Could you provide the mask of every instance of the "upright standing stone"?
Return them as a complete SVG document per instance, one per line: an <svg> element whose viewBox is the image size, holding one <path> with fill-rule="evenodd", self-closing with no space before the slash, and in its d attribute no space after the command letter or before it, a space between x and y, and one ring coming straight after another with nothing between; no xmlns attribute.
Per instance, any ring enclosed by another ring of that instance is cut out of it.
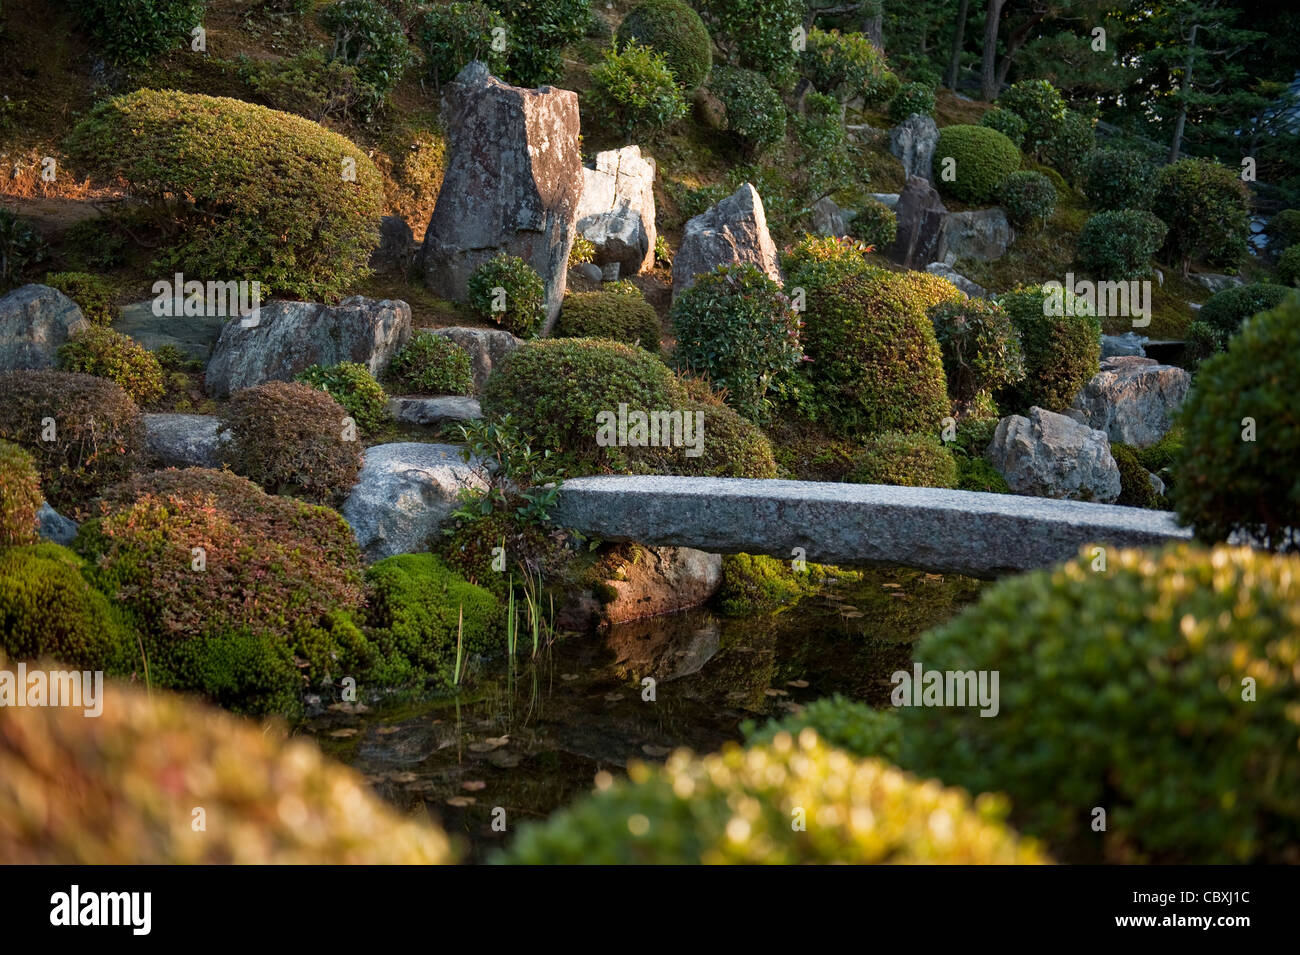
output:
<svg viewBox="0 0 1300 955"><path fill-rule="evenodd" d="M694 285L698 275L708 273L720 265L753 264L777 282L781 282L776 248L768 230L762 200L753 185L745 182L735 193L686 223L681 244L674 257L673 268L673 299Z"/></svg>
<svg viewBox="0 0 1300 955"><path fill-rule="evenodd" d="M937 192L926 178L911 177L900 195L896 209L897 231L895 242L886 253L890 259L908 268L919 269L937 260L944 220L948 213Z"/></svg>
<svg viewBox="0 0 1300 955"><path fill-rule="evenodd" d="M629 276L653 268L656 235L654 191L655 166L641 154L640 146L630 145L618 150L609 150L597 154L594 168L583 168L584 184L578 215L578 230L596 249L595 261L597 265L618 264L622 275Z"/></svg>
<svg viewBox="0 0 1300 955"><path fill-rule="evenodd" d="M930 180L933 156L939 138L939 131L933 119L921 114L912 114L890 132L890 152L900 160L909 179L914 176Z"/></svg>
<svg viewBox="0 0 1300 955"><path fill-rule="evenodd" d="M423 268L426 283L438 296L459 301L467 296L468 280L475 269L501 252L520 257L536 269L545 282L548 314L542 332L547 333L556 319L565 290L568 257L576 231L576 218L584 182L578 142L579 116L577 93L546 87L533 90L512 87L491 76L485 64L475 61L466 66L445 94L449 158L444 180L424 241Z"/></svg>

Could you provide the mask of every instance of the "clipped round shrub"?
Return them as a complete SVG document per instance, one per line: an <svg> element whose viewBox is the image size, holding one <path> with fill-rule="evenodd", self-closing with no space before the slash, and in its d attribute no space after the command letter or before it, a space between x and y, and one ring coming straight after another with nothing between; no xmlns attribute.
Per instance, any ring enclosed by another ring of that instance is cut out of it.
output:
<svg viewBox="0 0 1300 955"><path fill-rule="evenodd" d="M426 9L419 31L419 43L423 52L427 75L437 89L450 82L473 60L484 61L492 75L502 76L506 65L505 52L494 49L494 30L505 29L505 20L490 7L480 2L454 2L441 6L431 6Z"/></svg>
<svg viewBox="0 0 1300 955"><path fill-rule="evenodd" d="M397 86L406 68L415 61L401 21L376 0L339 0L321 9L319 21L334 37L333 56L356 68L358 78L368 89L362 115L369 116L381 105L388 93Z"/></svg>
<svg viewBox="0 0 1300 955"><path fill-rule="evenodd" d="M1185 277L1194 258L1216 265L1232 265L1244 257L1249 229L1249 193L1237 171L1209 160L1187 159L1160 168L1151 210L1169 227L1163 250L1172 260L1181 263Z"/></svg>
<svg viewBox="0 0 1300 955"><path fill-rule="evenodd" d="M713 38L732 64L768 74L781 83L791 79L799 56L790 38L802 24L806 9L806 0L703 0L697 5L708 24Z"/></svg>
<svg viewBox="0 0 1300 955"><path fill-rule="evenodd" d="M686 412L700 415L702 454L698 456L686 456L677 448L660 468L663 472L706 477L727 477L771 479L778 476L772 445L761 429L726 405L704 380L686 377L680 381L687 394Z"/></svg>
<svg viewBox="0 0 1300 955"><path fill-rule="evenodd" d="M510 0L494 5L506 20L508 34L507 65L508 78L516 85L532 88L562 79L564 69L562 49L584 37L594 17L590 0Z"/></svg>
<svg viewBox="0 0 1300 955"><path fill-rule="evenodd" d="M467 351L446 337L429 331L419 331L391 360L385 372L400 394L443 395L469 395L474 389L471 360Z"/></svg>
<svg viewBox="0 0 1300 955"><path fill-rule="evenodd" d="M885 57L863 33L826 31L814 27L807 35L801 66L804 74L819 91L835 96L841 103L860 96L867 105L887 102L899 89L898 77L890 71ZM928 113L933 110L933 95Z"/></svg>
<svg viewBox="0 0 1300 955"><path fill-rule="evenodd" d="M89 273L69 271L46 274L43 284L61 292L74 302L92 325L108 326L117 315L117 310L113 303L114 295L112 288L104 278Z"/></svg>
<svg viewBox="0 0 1300 955"><path fill-rule="evenodd" d="M83 561L73 552L51 543L12 547L0 551L0 650L14 660L49 658L74 669L123 672L140 663L135 635L117 607L106 596L93 588L82 574Z"/></svg>
<svg viewBox="0 0 1300 955"><path fill-rule="evenodd" d="M1035 406L1058 412L1067 408L1081 389L1099 370L1101 325L1096 317L1087 315L1044 315L1048 294L1040 287L1019 287L997 297L996 301L1005 311L1019 336L1025 371L1023 380L1009 388L1010 395L1018 410Z"/></svg>
<svg viewBox="0 0 1300 955"><path fill-rule="evenodd" d="M156 357L133 339L111 328L99 326L93 326L77 334L57 349L59 367L65 371L89 374L109 380L120 386L137 405L147 405L161 398L165 391L162 368Z"/></svg>
<svg viewBox="0 0 1300 955"><path fill-rule="evenodd" d="M19 446L6 441L0 441L0 548L36 543L37 537L37 514L44 499L41 491L39 475L31 456Z"/></svg>
<svg viewBox="0 0 1300 955"><path fill-rule="evenodd" d="M296 376L295 380L325 392L331 396L355 422L362 432L373 433L382 429L391 421L388 405L388 395L365 366L354 362L343 362L329 367L313 365Z"/></svg>
<svg viewBox="0 0 1300 955"><path fill-rule="evenodd" d="M897 216L894 210L876 200L868 199L858 210L849 227L849 232L852 237L858 239L877 250L882 250L894 243L897 233Z"/></svg>
<svg viewBox="0 0 1300 955"><path fill-rule="evenodd" d="M401 661L406 680L399 679L399 674L389 674L385 682L392 683L431 678L445 685L453 685L459 628L464 665L476 657L502 652L504 644L504 609L493 594L462 579L435 555L423 553L392 556L374 564L366 573L371 595L369 615L373 638L382 653Z"/></svg>
<svg viewBox="0 0 1300 955"><path fill-rule="evenodd" d="M896 123L901 123L914 113L926 116L933 116L935 108L935 91L930 85L916 82L909 82L901 85L889 105L889 116Z"/></svg>
<svg viewBox="0 0 1300 955"><path fill-rule="evenodd" d="M957 468L952 452L932 435L885 432L868 438L845 481L849 483L919 487L955 488L957 484Z"/></svg>
<svg viewBox="0 0 1300 955"><path fill-rule="evenodd" d="M634 41L660 52L674 75L677 85L687 94L692 93L707 77L712 66L712 41L698 13L683 0L644 0L629 11L618 28L616 38L619 46L623 47Z"/></svg>
<svg viewBox="0 0 1300 955"><path fill-rule="evenodd" d="M205 0L74 0L70 5L80 21L93 35L99 47L116 63L143 63L164 52L189 44L191 30L200 24L207 4Z"/></svg>
<svg viewBox="0 0 1300 955"><path fill-rule="evenodd" d="M1110 445L1110 452L1119 469L1121 481L1121 493L1114 503L1124 506L1147 508L1157 507L1157 496L1151 482L1149 472L1142 466L1135 447L1113 441Z"/></svg>
<svg viewBox="0 0 1300 955"><path fill-rule="evenodd" d="M773 378L793 370L803 356L799 342L799 320L781 286L752 264L722 266L697 278L696 282L673 303L671 315L677 342L675 357L685 368L708 377L714 385L727 389L729 404L746 417L761 418L767 405L765 394Z"/></svg>
<svg viewBox="0 0 1300 955"><path fill-rule="evenodd" d="M1272 283L1252 283L1247 285L1227 287L1210 296L1197 313L1196 323L1205 326L1207 333L1204 338L1207 349L1201 358L1225 349L1229 340L1236 334L1244 321L1255 314L1272 309L1282 303L1293 290L1286 286Z"/></svg>
<svg viewBox="0 0 1300 955"><path fill-rule="evenodd" d="M1010 174L1002 183L999 199L1013 225L1022 229L1031 226L1042 226L1055 210L1058 196L1055 187L1046 175L1035 171L1021 170Z"/></svg>
<svg viewBox="0 0 1300 955"><path fill-rule="evenodd" d="M1016 82L998 96L997 105L1023 118L1026 128L1023 146L1027 151L1041 155L1042 151L1060 132L1067 111L1065 102L1057 89L1048 81L1040 79Z"/></svg>
<svg viewBox="0 0 1300 955"><path fill-rule="evenodd" d="M298 496L321 504L343 499L355 482L361 466L361 447L348 423L349 414L329 394L305 384L273 381L235 392L221 414L221 427L231 436L221 449L224 464L271 493Z"/></svg>
<svg viewBox="0 0 1300 955"><path fill-rule="evenodd" d="M1013 822L1070 861L1225 863L1282 861L1292 854L1300 833L1300 706L1295 669L1300 631L1300 560L1226 548L1209 551L1182 544L1159 551L1108 551L1105 569L1097 569L1091 546L1063 566L1002 579L956 619L921 637L915 655L928 671L992 671L1001 674L997 718L980 717L978 707L909 707L902 709L901 766L973 792L1001 791L1011 796ZM1106 833L1092 830L1093 807L1106 808Z"/></svg>
<svg viewBox="0 0 1300 955"><path fill-rule="evenodd" d="M1300 283L1300 244L1287 249L1279 256L1276 267L1278 281L1288 286L1294 286Z"/></svg>
<svg viewBox="0 0 1300 955"><path fill-rule="evenodd" d="M1156 169L1144 153L1134 150L1098 148L1087 154L1082 167L1083 192L1094 207L1101 210L1146 209L1150 207L1155 185Z"/></svg>
<svg viewBox="0 0 1300 955"><path fill-rule="evenodd" d="M358 773L324 757L313 741L283 738L256 725L172 695L132 690L110 683L105 686L102 715L92 720L70 707L0 707L0 863L76 865L269 864L446 864L456 861L446 836L430 823L406 819L376 795ZM192 811L197 805L205 809L208 830L196 839Z"/></svg>
<svg viewBox="0 0 1300 955"><path fill-rule="evenodd" d="M619 132L629 141L654 133L680 120L687 112L687 102L664 56L652 48L632 40L620 49L612 47L604 52L603 61L590 70L591 87L588 96L594 112L603 122Z"/></svg>
<svg viewBox="0 0 1300 955"><path fill-rule="evenodd" d="M1165 224L1153 214L1142 210L1125 209L1099 212L1089 218L1080 233L1077 242L1077 250L1080 263L1091 273L1109 281L1133 279L1149 273L1151 259L1163 244L1167 230Z"/></svg>
<svg viewBox="0 0 1300 955"><path fill-rule="evenodd" d="M1008 176L1019 169L1021 161L1020 151L1006 136L996 130L987 127L966 125L954 125L942 128L933 159L934 181L940 190L962 201L974 204L990 200ZM952 181L946 181L944 175L945 159L955 161Z"/></svg>
<svg viewBox="0 0 1300 955"><path fill-rule="evenodd" d="M990 394L1024 379L1025 370L1019 335L1001 306L985 299L969 298L940 303L929 312L942 353L944 369L950 395L959 406L969 406L981 394Z"/></svg>
<svg viewBox="0 0 1300 955"><path fill-rule="evenodd" d="M897 713L891 710L877 710L870 705L835 695L811 701L799 711L777 719L771 719L761 726L752 721L743 722L742 729L747 745L769 744L782 732L796 739L805 728L810 727L827 745L858 757L879 757L896 763L901 739Z"/></svg>
<svg viewBox="0 0 1300 955"><path fill-rule="evenodd" d="M1095 147L1095 120L1088 116L1068 109L1058 131L1042 149L1043 158L1054 167L1068 180L1077 182L1086 159Z"/></svg>
<svg viewBox="0 0 1300 955"><path fill-rule="evenodd" d="M565 297L554 333L555 337L588 338L603 338L631 345L638 345L656 354L659 349L661 330L658 315L638 289L631 285L616 290L581 293L570 293Z"/></svg>
<svg viewBox="0 0 1300 955"><path fill-rule="evenodd" d="M263 295L278 294L309 299L335 298L367 272L369 255L378 242L377 226L383 210L382 177L367 155L347 139L308 120L233 99L169 91L139 90L98 103L69 136L66 148L88 171L106 178L122 177L135 197L166 206L169 215L181 211L169 198L185 195L185 226L155 260L155 266L168 272L176 269L206 279L261 281Z"/></svg>
<svg viewBox="0 0 1300 955"><path fill-rule="evenodd" d="M1019 115L1007 109L1000 107L996 107L986 112L981 118L979 125L996 130L1004 135L1018 148L1022 147L1027 129L1027 124Z"/></svg>
<svg viewBox="0 0 1300 955"><path fill-rule="evenodd" d="M500 418L508 413L539 447L568 455L578 469L588 471L626 471L634 465L648 471L659 448L604 446L598 443L597 416L602 412L618 413L620 403L627 403L629 412L670 412L684 407L686 398L681 387L663 362L643 349L604 340L560 338L525 342L508 354L487 381L481 402L485 416Z"/></svg>
<svg viewBox="0 0 1300 955"><path fill-rule="evenodd" d="M517 864L620 864L972 863L1021 864L1046 862L1034 843L1021 841L1001 823L1004 803L984 796L973 803L966 794L913 779L881 760L858 760L825 745L810 727L796 737L778 733L770 744L744 748L730 743L719 754L697 757L687 750L677 750L662 768L635 762L628 765L629 780L602 784L598 792L554 814L545 823L525 825L499 861ZM812 823L804 831L790 824L802 811ZM940 813L947 823L936 829L935 816Z"/></svg>
<svg viewBox="0 0 1300 955"><path fill-rule="evenodd" d="M0 438L18 444L32 456L40 473L43 493L52 507L61 512L78 509L106 485L122 480L141 460L143 433L139 409L119 386L103 378L74 373L51 371L19 371L0 374Z"/></svg>
<svg viewBox="0 0 1300 955"><path fill-rule="evenodd" d="M481 265L471 274L468 284L468 304L480 317L493 321L516 336L529 338L540 328L546 317L546 295L544 282L538 273L521 258L503 252Z"/></svg>
<svg viewBox="0 0 1300 955"><path fill-rule="evenodd" d="M130 611L144 638L154 685L201 691L223 704L246 712L293 712L309 674L316 679L358 673L368 655L358 636L327 624L334 615L360 612L364 596L359 550L348 524L333 510L267 494L249 481L228 472L194 468L140 474L105 491L95 516L84 524L73 546L87 559L90 580ZM294 656L309 664L300 670Z"/></svg>
<svg viewBox="0 0 1300 955"><path fill-rule="evenodd" d="M944 303L960 301L965 297L951 282L944 278L924 271L910 270L896 274L913 298L928 311Z"/></svg>
<svg viewBox="0 0 1300 955"><path fill-rule="evenodd" d="M940 349L926 311L933 304L905 276L871 271L841 273L820 286L808 285L804 340L813 379L830 408L832 428L848 434L894 431L928 433L934 431L949 411ZM806 270L799 281L809 282Z"/></svg>
<svg viewBox="0 0 1300 955"><path fill-rule="evenodd" d="M713 69L708 84L709 90L716 95L723 105L725 116L725 128L733 134L744 149L755 156L785 138L787 123L786 109L781 97L762 74L751 70L718 65Z"/></svg>
<svg viewBox="0 0 1300 955"><path fill-rule="evenodd" d="M1300 419L1294 399L1300 341L1300 296L1290 295L1276 308L1246 320L1223 352L1203 361L1180 414L1185 442L1174 469L1179 477L1173 498L1181 522L1191 524L1198 539L1208 543L1226 541L1235 530L1248 535L1262 546L1278 550L1300 550L1300 496L1295 483L1300 464Z"/></svg>

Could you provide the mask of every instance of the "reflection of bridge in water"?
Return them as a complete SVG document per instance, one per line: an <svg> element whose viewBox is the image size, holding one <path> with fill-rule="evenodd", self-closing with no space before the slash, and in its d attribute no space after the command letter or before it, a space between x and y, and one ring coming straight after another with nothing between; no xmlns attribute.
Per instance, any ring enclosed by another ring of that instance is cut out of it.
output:
<svg viewBox="0 0 1300 955"><path fill-rule="evenodd" d="M842 565L886 563L987 578L1046 566L1074 556L1085 543L1116 547L1148 547L1191 539L1190 531L1177 526L1171 513L1101 504L941 489L793 481L657 476L605 476L565 481L552 517L559 524L605 540L691 547L710 552L762 554Z"/></svg>

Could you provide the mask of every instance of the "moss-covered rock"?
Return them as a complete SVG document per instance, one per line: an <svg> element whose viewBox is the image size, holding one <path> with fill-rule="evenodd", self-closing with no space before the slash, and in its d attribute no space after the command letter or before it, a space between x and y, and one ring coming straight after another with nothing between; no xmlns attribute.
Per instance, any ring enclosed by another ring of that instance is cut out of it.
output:
<svg viewBox="0 0 1300 955"><path fill-rule="evenodd" d="M432 554L409 554L390 557L373 565L366 574L372 593L369 615L374 643L390 659L392 667L384 682L405 682L412 679L433 678L446 685L453 684L459 632L463 661L505 651L505 611L495 596L483 588L470 584Z"/></svg>
<svg viewBox="0 0 1300 955"><path fill-rule="evenodd" d="M812 563L803 571L795 571L789 562L764 555L735 554L723 556L723 578L715 599L720 612L727 616L738 617L775 610L792 604L816 590L818 581L827 577L827 568Z"/></svg>

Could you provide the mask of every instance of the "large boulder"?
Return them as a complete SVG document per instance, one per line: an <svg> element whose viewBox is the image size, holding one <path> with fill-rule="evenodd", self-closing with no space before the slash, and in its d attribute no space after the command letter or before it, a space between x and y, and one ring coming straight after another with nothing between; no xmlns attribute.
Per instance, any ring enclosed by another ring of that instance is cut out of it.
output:
<svg viewBox="0 0 1300 955"><path fill-rule="evenodd" d="M1143 448L1157 443L1169 430L1190 386L1191 376L1186 370L1137 356L1117 356L1102 360L1099 371L1077 395L1070 410L1071 416L1093 428L1106 432L1110 440Z"/></svg>
<svg viewBox="0 0 1300 955"><path fill-rule="evenodd" d="M57 367L57 349L73 335L90 327L77 305L58 290L42 285L25 285L0 298L0 372L20 370L45 370Z"/></svg>
<svg viewBox="0 0 1300 955"><path fill-rule="evenodd" d="M931 174L933 157L939 138L939 130L931 117L920 114L911 114L908 118L890 131L890 152L902 162L905 175L909 178L914 176L929 180Z"/></svg>
<svg viewBox="0 0 1300 955"><path fill-rule="evenodd" d="M171 346L200 361L207 361L229 318L223 311L212 310L214 314L176 315L155 314L155 299L123 306L112 325L114 329L128 336L147 349L156 350L165 346Z"/></svg>
<svg viewBox="0 0 1300 955"><path fill-rule="evenodd" d="M948 212L938 193L927 179L913 176L908 181L896 204L897 230L895 243L885 252L890 259L906 268L919 269L932 262L940 259L939 250L942 227Z"/></svg>
<svg viewBox="0 0 1300 955"><path fill-rule="evenodd" d="M457 326L430 329L435 334L445 337L468 352L470 357L475 391L481 392L488 378L497 364L520 344L520 340L505 330Z"/></svg>
<svg viewBox="0 0 1300 955"><path fill-rule="evenodd" d="M577 219L577 231L596 246L595 265L618 263L621 275L625 277L654 268L656 235L654 192L655 165L641 154L640 146L631 146L597 153L594 168L583 168L584 183Z"/></svg>
<svg viewBox="0 0 1300 955"><path fill-rule="evenodd" d="M1105 432L1089 428L1069 417L1034 406L1028 416L1012 415L1000 420L986 456L1015 493L1034 496L1108 503L1117 499L1121 492L1120 471L1110 452L1109 441Z"/></svg>
<svg viewBox="0 0 1300 955"><path fill-rule="evenodd" d="M411 310L407 302L388 300L373 300L354 295L334 307L311 302L277 301L261 306L257 320L233 319L225 324L207 367L206 388L211 396L223 398L238 390L274 380L289 381L311 365L331 365L346 361L360 363L378 377L395 352L405 345L411 335Z"/></svg>
<svg viewBox="0 0 1300 955"><path fill-rule="evenodd" d="M448 158L444 180L424 239L423 268L426 284L444 299L465 300L470 274L501 251L523 258L545 281L548 316L542 331L546 334L557 318L565 289L567 267L584 183L579 145L579 110L577 93L548 87L532 90L510 86L491 76L484 64L475 60L465 67L445 93L445 124L448 131Z"/></svg>
<svg viewBox="0 0 1300 955"><path fill-rule="evenodd" d="M142 415L146 451L155 467L189 467L222 468L221 445L230 438L228 432L221 432L220 418L209 415L173 413L147 413Z"/></svg>
<svg viewBox="0 0 1300 955"><path fill-rule="evenodd" d="M963 212L951 213L945 218L941 232L938 259L952 266L960 258L991 261L1004 256L1015 236L1003 209L997 207Z"/></svg>
<svg viewBox="0 0 1300 955"><path fill-rule="evenodd" d="M430 540L459 505L458 494L463 488L485 486L477 469L464 461L459 447L452 445L404 442L374 446L365 450L363 465L357 482L339 511L352 528L365 560L373 562L393 555L428 551Z"/></svg>
<svg viewBox="0 0 1300 955"><path fill-rule="evenodd" d="M672 294L674 299L691 287L698 276L709 272L721 265L753 264L775 281L781 282L776 246L769 233L761 197L752 184L744 183L731 195L700 215L693 217L686 223L681 244L674 257Z"/></svg>
<svg viewBox="0 0 1300 955"><path fill-rule="evenodd" d="M564 608L560 624L568 629L586 629L624 623L683 610L705 603L717 592L722 580L722 556L686 547L646 547L631 545L620 553L621 559L609 564L600 588L605 593L599 598L592 594L580 594Z"/></svg>

